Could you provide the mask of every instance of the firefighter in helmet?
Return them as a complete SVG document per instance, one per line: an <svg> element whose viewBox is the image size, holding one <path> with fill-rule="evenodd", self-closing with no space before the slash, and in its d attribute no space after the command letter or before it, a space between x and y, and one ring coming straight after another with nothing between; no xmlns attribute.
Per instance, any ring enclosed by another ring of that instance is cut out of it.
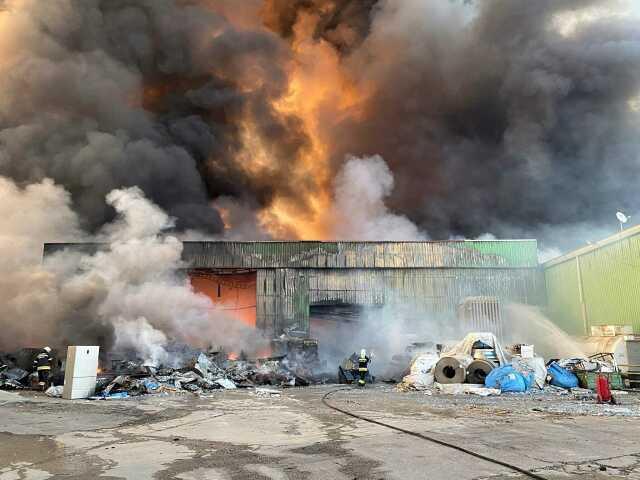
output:
<svg viewBox="0 0 640 480"><path fill-rule="evenodd" d="M366 383L366 379L368 372L368 366L370 362L370 358L368 357L365 349L362 349L358 358L358 372L359 376L358 381L358 387L364 387Z"/></svg>
<svg viewBox="0 0 640 480"><path fill-rule="evenodd" d="M34 362L34 366L38 375L39 386L45 391L49 386L52 363L51 347L45 346L39 354L35 357Z"/></svg>

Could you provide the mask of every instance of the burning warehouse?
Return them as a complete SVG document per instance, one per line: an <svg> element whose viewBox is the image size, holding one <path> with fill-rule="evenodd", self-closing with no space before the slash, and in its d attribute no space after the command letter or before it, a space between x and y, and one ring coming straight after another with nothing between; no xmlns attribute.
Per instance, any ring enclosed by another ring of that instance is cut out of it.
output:
<svg viewBox="0 0 640 480"><path fill-rule="evenodd" d="M542 305L544 301L544 283L537 261L537 242L533 240L462 240L434 242L239 242L221 241L183 242L182 260L193 290L208 297L210 302L238 321L255 328L264 336L274 338L286 333L336 342L344 334L356 336L373 325L378 329L384 324L401 323L398 327L422 333L427 329L440 328L454 336L464 329L460 306L477 297L495 299L499 309L492 316L500 318L500 305L511 303ZM45 257L64 251L83 251L100 249L98 245L49 243L44 246Z"/></svg>
<svg viewBox="0 0 640 480"><path fill-rule="evenodd" d="M640 413L640 227L626 224L639 218L640 134L640 1L625 0L0 0L0 478L412 479L471 480L525 475L531 478L639 478L638 432Z"/></svg>

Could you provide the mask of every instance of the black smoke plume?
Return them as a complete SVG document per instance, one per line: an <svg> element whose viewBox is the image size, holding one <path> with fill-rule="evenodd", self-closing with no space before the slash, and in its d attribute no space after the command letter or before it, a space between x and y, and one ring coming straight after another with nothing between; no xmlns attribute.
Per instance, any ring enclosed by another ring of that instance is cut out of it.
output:
<svg viewBox="0 0 640 480"><path fill-rule="evenodd" d="M345 67L360 83L374 86L366 102L364 119L336 124L334 162L340 162L345 153L383 155L394 173L396 184L391 204L437 238L459 235L474 237L488 231L502 237L537 236L544 242L569 247L592 238L572 238L574 232L586 235L584 226L609 226L609 232L615 231L615 210L637 211L639 207L635 181L640 171L640 116L629 104L640 92L640 32L637 12L622 13L633 8L633 3L592 0L534 1L489 0L480 2L419 1L383 2L362 45L344 60Z"/></svg>
<svg viewBox="0 0 640 480"><path fill-rule="evenodd" d="M209 203L221 196L242 199L260 211L277 196L296 199L303 208L318 186L307 179L299 161L310 144L309 132L295 111L284 113L275 106L288 92L291 66L298 60L293 45L296 24L306 15L317 18L307 41L330 46L337 52L341 72L363 93L355 115L333 115L325 108L320 123L334 177L349 156L383 156L396 179L390 207L407 216L432 237L475 236L488 231L498 236L529 236L565 246L576 243L569 233L596 227L615 228L614 211L636 212L639 204L634 181L640 172L638 96L640 92L640 36L637 7L629 0L486 0L481 2L457 0L250 0L240 3L209 0L7 0L0 16L0 174L24 185L51 178L71 193L73 209L80 214L82 226L95 230L114 216L103 199L114 188L136 186L177 220L177 227L220 233L223 222ZM259 137L271 166L256 173L249 164L243 129L249 123Z"/></svg>

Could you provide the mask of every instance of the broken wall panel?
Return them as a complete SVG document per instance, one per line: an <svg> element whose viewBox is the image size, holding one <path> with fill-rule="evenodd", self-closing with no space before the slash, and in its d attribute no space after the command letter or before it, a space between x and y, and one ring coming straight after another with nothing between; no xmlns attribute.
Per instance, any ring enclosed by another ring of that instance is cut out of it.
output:
<svg viewBox="0 0 640 480"><path fill-rule="evenodd" d="M260 269L258 273L257 289L258 319L258 324L263 326L264 330L277 335L288 329L304 332L308 331L309 306L308 291L308 275L296 269Z"/></svg>

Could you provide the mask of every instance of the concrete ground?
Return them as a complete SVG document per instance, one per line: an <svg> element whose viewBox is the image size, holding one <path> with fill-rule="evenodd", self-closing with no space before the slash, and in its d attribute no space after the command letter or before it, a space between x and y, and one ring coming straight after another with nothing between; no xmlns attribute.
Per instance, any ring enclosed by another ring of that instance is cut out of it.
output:
<svg viewBox="0 0 640 480"><path fill-rule="evenodd" d="M486 479L524 478L503 467L331 410L321 403L322 396L336 386L284 390L280 396L261 396L249 390L219 391L207 397L184 395L152 395L121 400L100 401L51 399L41 394L0 392L0 480L61 478L204 479ZM424 433L535 472L547 479L582 478L591 479L640 478L640 398L634 394L624 395L621 406L605 407L568 396L550 394L491 397L428 395L418 392L400 393L385 385L359 390L336 391L329 400L341 408L410 430Z"/></svg>

